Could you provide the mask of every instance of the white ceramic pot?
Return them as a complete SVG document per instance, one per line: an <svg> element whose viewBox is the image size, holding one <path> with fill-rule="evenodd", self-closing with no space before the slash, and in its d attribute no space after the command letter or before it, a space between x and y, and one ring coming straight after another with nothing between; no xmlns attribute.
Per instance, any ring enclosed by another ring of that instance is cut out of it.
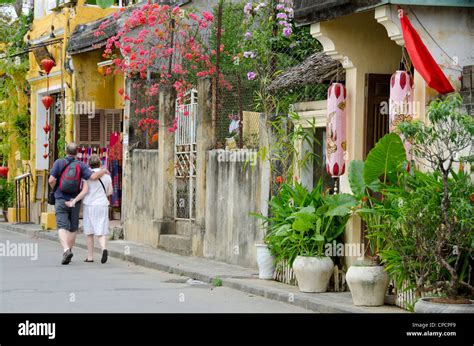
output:
<svg viewBox="0 0 474 346"><path fill-rule="evenodd" d="M379 306L384 305L384 301L389 281L389 277L383 266L353 266L350 266L346 274L346 281L351 293L354 305L359 306Z"/></svg>
<svg viewBox="0 0 474 346"><path fill-rule="evenodd" d="M257 262L259 270L259 278L269 280L273 279L274 272L275 268L275 260L267 246L268 245L262 244L256 244L257 256Z"/></svg>
<svg viewBox="0 0 474 346"><path fill-rule="evenodd" d="M303 292L326 292L331 277L333 272L334 264L330 257L313 257L297 256L293 263L292 267L298 283L299 290Z"/></svg>
<svg viewBox="0 0 474 346"><path fill-rule="evenodd" d="M433 302L432 299L434 298L421 298L415 303L414 308L415 313L474 313L474 300L470 300L470 304L449 304Z"/></svg>

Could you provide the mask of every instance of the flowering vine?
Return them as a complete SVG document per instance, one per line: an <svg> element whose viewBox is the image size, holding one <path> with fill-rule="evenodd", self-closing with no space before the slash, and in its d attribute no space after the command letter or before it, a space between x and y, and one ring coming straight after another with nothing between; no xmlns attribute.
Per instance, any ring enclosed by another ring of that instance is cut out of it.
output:
<svg viewBox="0 0 474 346"><path fill-rule="evenodd" d="M113 68L108 69L106 73L120 73L131 79L138 80L131 88L141 88L148 101L159 92L160 87L167 85L171 86L176 90L178 102L182 103L185 92L193 87L198 77L214 76L217 70L211 58L217 53L206 43L205 38L209 36L214 22L214 16L206 11L196 12L166 5L146 3L128 12L124 22L117 34L108 39L102 56L113 61ZM157 116L155 108L149 105L136 110L135 113L145 116L147 120ZM104 34L104 29L108 23L104 21L94 35L99 36ZM126 9L122 9L112 15L115 21ZM176 119L171 127L167 129L171 132L175 131L177 127ZM125 100L131 98L122 89L120 93ZM150 82L151 73L155 78ZM134 105L137 100L130 100Z"/></svg>

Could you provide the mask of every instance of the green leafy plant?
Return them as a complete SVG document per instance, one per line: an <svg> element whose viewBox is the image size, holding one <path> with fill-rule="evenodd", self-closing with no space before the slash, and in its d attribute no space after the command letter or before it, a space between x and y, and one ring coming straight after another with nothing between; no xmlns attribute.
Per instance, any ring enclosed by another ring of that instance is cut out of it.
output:
<svg viewBox="0 0 474 346"><path fill-rule="evenodd" d="M298 255L305 256L324 256L324 248L327 243L338 241L344 230L351 210L356 204L355 198L349 194L327 195L324 191L321 179L313 191L309 191L299 183L292 185L284 183L277 196L272 197L269 203L270 217L257 216L263 218L266 229L265 241L277 261L286 260L291 264Z"/></svg>
<svg viewBox="0 0 474 346"><path fill-rule="evenodd" d="M218 277L214 277L216 278L213 278L212 282L213 286L218 287L222 286L222 280Z"/></svg>
<svg viewBox="0 0 474 346"><path fill-rule="evenodd" d="M432 172L421 172L412 164L408 172L402 143L397 134L390 134L381 139L369 154L365 162L357 161L351 163L349 170L349 179L353 193L360 200L357 212L366 223L368 238L377 242L375 253L380 256L381 261L399 289L414 289L418 296L428 293L453 297L461 295L473 296L472 255L474 244L474 218L473 214L474 190L471 178L464 170L464 162L473 163L469 153L474 133L474 119L460 111L462 100L456 93L431 103L428 111L429 125L418 121L399 124L398 131L410 141L413 154L419 162L430 167ZM456 162L461 163L457 172L452 165Z"/></svg>
<svg viewBox="0 0 474 346"><path fill-rule="evenodd" d="M368 242L370 252L364 255L374 264L379 264L379 252L383 249L384 243L384 237L379 231L383 226L384 208L379 191L388 184L397 184L397 173L406 164L406 153L402 142L399 136L393 132L385 136L378 141L373 149L368 154L366 161L354 160L350 163L348 175L351 189L359 204L356 210L356 214L360 216L365 225L365 236Z"/></svg>
<svg viewBox="0 0 474 346"><path fill-rule="evenodd" d="M14 185L6 179L4 178L0 178L0 205L4 211L6 210L14 204Z"/></svg>
<svg viewBox="0 0 474 346"><path fill-rule="evenodd" d="M431 103L427 112L429 124L418 121L401 123L398 127L399 131L410 141L413 153L422 163L431 168L441 185L438 184L439 191L431 191L430 196L439 194L439 200L430 201L433 207L431 211L439 220L435 224L431 224L436 236L435 242L431 247L437 268L441 272L445 272L446 281L439 280L435 283L420 279L417 285L419 290L428 287L436 287L452 297L457 296L462 290L474 296L474 288L472 282L468 282L460 276L460 270L459 266L464 256L468 256L472 262L472 240L474 233L472 224L466 223L466 218L472 221L472 199L472 182L461 169L460 174L454 173L454 163L459 162L462 168L465 162L472 164L473 160L472 151L472 139L474 135L474 119L462 111L462 97L455 92L444 99L437 99ZM462 216L458 215L459 209L470 211ZM417 189L417 193L413 199L420 195ZM412 199L407 204L413 203ZM420 208L425 204L420 203ZM459 194L460 188L463 193Z"/></svg>

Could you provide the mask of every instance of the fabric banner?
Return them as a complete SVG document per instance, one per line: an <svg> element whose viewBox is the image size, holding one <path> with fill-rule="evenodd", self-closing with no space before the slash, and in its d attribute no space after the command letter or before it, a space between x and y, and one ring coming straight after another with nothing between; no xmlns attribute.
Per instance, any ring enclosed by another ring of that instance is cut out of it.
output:
<svg viewBox="0 0 474 346"><path fill-rule="evenodd" d="M406 14L402 10L400 20L404 40L406 49L415 69L419 72L429 86L442 94L453 92L454 89L424 44L419 35L410 22Z"/></svg>

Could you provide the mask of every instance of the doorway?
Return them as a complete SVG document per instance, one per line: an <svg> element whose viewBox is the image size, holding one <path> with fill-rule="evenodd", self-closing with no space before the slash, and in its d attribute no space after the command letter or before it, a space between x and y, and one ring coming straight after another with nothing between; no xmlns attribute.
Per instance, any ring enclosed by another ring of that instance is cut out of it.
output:
<svg viewBox="0 0 474 346"><path fill-rule="evenodd" d="M389 133L389 112L390 82L391 74L366 74L365 83L365 118L364 122L365 126L364 155L364 159L366 158L368 153L383 136Z"/></svg>

